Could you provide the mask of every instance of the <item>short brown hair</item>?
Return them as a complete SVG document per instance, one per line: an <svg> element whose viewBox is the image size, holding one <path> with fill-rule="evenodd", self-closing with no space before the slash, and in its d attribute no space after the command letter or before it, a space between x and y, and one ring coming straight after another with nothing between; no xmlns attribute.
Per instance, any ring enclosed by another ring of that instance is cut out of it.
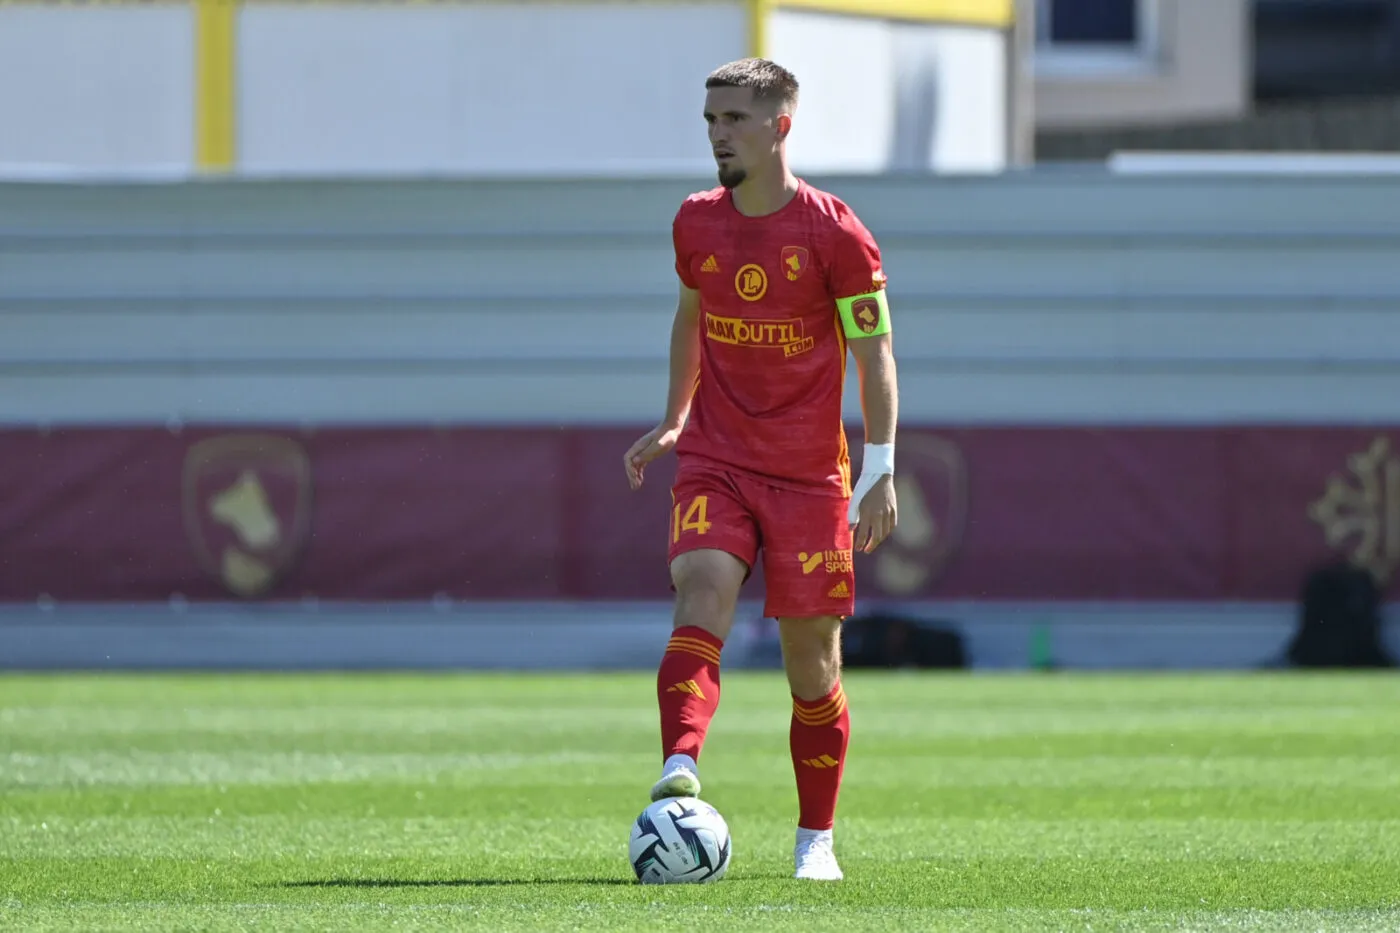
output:
<svg viewBox="0 0 1400 933"><path fill-rule="evenodd" d="M769 60L757 58L746 58L720 66L709 75L705 83L705 89L720 87L738 87L751 89L755 100L775 101L794 108L798 100L799 85L797 79L791 72Z"/></svg>

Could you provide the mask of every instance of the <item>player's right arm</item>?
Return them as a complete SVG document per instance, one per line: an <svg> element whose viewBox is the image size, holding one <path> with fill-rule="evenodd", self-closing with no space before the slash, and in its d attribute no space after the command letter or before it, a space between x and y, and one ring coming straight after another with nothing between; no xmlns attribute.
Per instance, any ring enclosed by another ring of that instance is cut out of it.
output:
<svg viewBox="0 0 1400 933"><path fill-rule="evenodd" d="M660 423L636 441L625 455L625 468L631 489L641 488L646 464L673 449L687 420L700 369L701 344L699 327L700 293L681 281L676 311L672 324L670 348L669 385L665 413Z"/></svg>
<svg viewBox="0 0 1400 933"><path fill-rule="evenodd" d="M685 425L699 374L701 350L699 322L700 310L700 295L698 291L680 283L677 309L673 320L670 347L670 370L668 396L665 415L660 426L665 428L678 430Z"/></svg>

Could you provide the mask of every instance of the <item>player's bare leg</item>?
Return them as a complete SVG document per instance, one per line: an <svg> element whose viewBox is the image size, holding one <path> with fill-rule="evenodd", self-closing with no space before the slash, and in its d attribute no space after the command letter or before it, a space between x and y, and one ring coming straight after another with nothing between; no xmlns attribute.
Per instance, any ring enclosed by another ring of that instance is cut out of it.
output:
<svg viewBox="0 0 1400 933"><path fill-rule="evenodd" d="M662 775L650 791L653 801L669 797L698 796L701 788L697 763L708 727L719 705L720 651L731 630L738 597L748 569L744 563L729 553L713 549L698 549L679 554L671 563L671 577L677 593L671 638L658 670L657 686L664 761Z"/></svg>
<svg viewBox="0 0 1400 933"><path fill-rule="evenodd" d="M793 699L790 744L799 799L799 815L795 853L795 878L814 880L840 880L844 877L834 854L833 839L834 816L843 772L850 725L846 699L841 686L840 619L834 616L801 619L781 618L779 623L784 665Z"/></svg>

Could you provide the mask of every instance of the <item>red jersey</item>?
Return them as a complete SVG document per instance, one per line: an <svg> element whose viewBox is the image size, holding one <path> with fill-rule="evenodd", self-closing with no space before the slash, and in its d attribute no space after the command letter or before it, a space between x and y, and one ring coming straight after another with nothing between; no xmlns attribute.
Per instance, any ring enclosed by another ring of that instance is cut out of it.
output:
<svg viewBox="0 0 1400 933"><path fill-rule="evenodd" d="M847 343L837 315L837 299L872 293L884 287L880 252L871 234L842 200L800 181L795 197L776 213L748 218L734 207L729 191L723 187L688 196L674 219L673 234L677 272L685 286L700 291L701 358L699 376L688 420L676 447L677 455L751 473L779 486L843 497L850 495L850 463L841 415Z"/></svg>

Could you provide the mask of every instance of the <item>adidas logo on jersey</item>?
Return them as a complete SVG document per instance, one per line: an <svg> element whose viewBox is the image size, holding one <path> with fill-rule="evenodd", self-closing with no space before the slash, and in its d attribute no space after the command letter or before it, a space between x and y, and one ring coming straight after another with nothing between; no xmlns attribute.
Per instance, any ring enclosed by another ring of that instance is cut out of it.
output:
<svg viewBox="0 0 1400 933"><path fill-rule="evenodd" d="M717 273L720 271L718 261L712 253L704 262L701 267L701 272L706 273Z"/></svg>
<svg viewBox="0 0 1400 933"><path fill-rule="evenodd" d="M828 593L828 597L833 599L842 598L850 597L850 590L846 582L842 580L835 585Z"/></svg>

